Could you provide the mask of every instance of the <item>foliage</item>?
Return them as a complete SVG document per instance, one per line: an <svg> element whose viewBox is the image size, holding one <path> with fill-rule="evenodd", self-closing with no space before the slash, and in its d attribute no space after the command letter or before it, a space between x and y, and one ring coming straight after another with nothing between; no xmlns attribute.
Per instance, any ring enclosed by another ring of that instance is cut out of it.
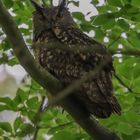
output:
<svg viewBox="0 0 140 140"><path fill-rule="evenodd" d="M0 138L5 140L9 140L13 138L19 139L28 135L32 134L38 129L39 131L36 139L43 140L43 136L42 135L46 134L53 135L52 140L60 140L64 139L71 140L81 139L90 140L89 136L78 126L74 122L70 116L59 108L52 108L48 110L39 117L37 119L36 115L39 109L41 103L41 99L44 95L44 91L35 81L31 80L31 83L18 90L15 98L13 99L7 97L3 98L0 98L0 111L11 110L15 112L19 112L19 115L14 122L14 125L7 122L0 122ZM95 39L105 44L108 48L112 48L125 50L129 49L139 49L140 39L140 0L106 0L105 4L100 6L98 0L92 0L91 2L96 8L99 14L95 16L92 16L90 21L86 21L85 17L82 13L78 12L73 13L73 17L76 19L79 26L84 32L90 33L90 31L95 31ZM116 71L117 75L122 79L125 84L133 90L133 93L130 92L124 87L114 78L114 91L122 107L122 116L113 115L108 119L103 120L99 120L102 124L114 131L118 133L123 140L138 140L140 137L140 110L139 112L140 104L140 92L139 94L140 86L140 58L135 56L127 55L114 55L114 64ZM28 0L23 1L17 0L3 0L6 7L12 13L14 19L19 26L21 32L30 49L31 42L32 24L32 14L33 8ZM7 64L12 66L18 64L17 58L13 55L10 44L1 29L0 32L0 39L2 39L0 46L0 64ZM72 3L77 6L79 5L75 2Z"/></svg>

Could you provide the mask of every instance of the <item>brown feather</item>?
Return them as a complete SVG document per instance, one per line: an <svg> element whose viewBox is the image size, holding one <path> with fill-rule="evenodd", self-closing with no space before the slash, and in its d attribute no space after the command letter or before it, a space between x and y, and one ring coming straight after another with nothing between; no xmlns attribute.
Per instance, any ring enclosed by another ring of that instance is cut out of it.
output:
<svg viewBox="0 0 140 140"><path fill-rule="evenodd" d="M112 113L116 113L120 114L121 110L120 106L117 100L113 94L112 78L112 74L114 70L112 63L112 59L110 55L111 54L107 54L106 50L105 46L92 39L85 34L76 27L74 22L70 14L66 8L63 9L63 17L57 16L58 8L59 7L55 7L51 9L50 8L48 14L45 19L43 18L45 14L45 11L43 17L37 13L34 14L34 40L33 38L34 43L42 42L60 42L63 44L67 44L70 48L75 47L79 45L92 46L90 47L98 46L102 51L106 52L106 54L101 54L96 51L91 53L83 53L79 51L74 52L70 52L62 50L61 48L53 50L46 47L34 48L36 56L41 66L47 70L57 78L58 78L65 87L73 83L73 81L82 78L80 77L92 70L99 65L100 62L105 61L104 55L106 55L110 58L110 62L97 74L90 80L84 82L80 88L71 94L71 98L77 101L78 105L80 105L88 112L96 116L101 118L105 118L109 117ZM39 31L39 26L41 27Z"/></svg>

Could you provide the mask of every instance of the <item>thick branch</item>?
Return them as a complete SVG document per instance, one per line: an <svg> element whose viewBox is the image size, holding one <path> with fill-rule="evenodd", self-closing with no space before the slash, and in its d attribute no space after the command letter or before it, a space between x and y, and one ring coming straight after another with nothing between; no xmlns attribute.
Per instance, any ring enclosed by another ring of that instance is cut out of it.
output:
<svg viewBox="0 0 140 140"><path fill-rule="evenodd" d="M20 63L24 68L31 76L34 79L41 85L45 88L47 88L51 93L54 88L58 89L62 89L61 88L60 82L46 71L44 71L41 67L37 66L36 61L35 63L34 59L28 49L23 39L23 38L18 29L15 22L12 19L12 18L5 8L3 6L1 0L0 3L0 23L2 27L2 28L6 34L12 45L14 52L18 59Z"/></svg>
<svg viewBox="0 0 140 140"><path fill-rule="evenodd" d="M35 62L33 58L28 50L26 45L15 23L12 19L12 18L5 8L4 8L1 0L0 1L0 23L4 31L9 39L11 43L16 56L19 60L20 63L31 76L34 79L42 86L51 92L51 94L53 94L61 90L61 85L57 79L52 76L52 75L38 67ZM85 114L85 113L79 105L75 103L71 103L74 101L70 100L72 99L66 98L63 100L62 107L65 109L69 112L76 121L90 136L96 140L106 140L104 139L111 140L120 140L116 135L103 127L93 118L88 114Z"/></svg>
<svg viewBox="0 0 140 140"><path fill-rule="evenodd" d="M94 52L102 54L106 54L107 53L106 50L101 47L99 47L99 44L94 44L93 46L91 45L86 46L82 45L79 45L72 47L71 48L66 45L63 44L63 45L59 42L55 43L57 42L53 42L48 44L42 43L38 43L36 46L35 44L31 47L46 47L47 45L47 49L53 50L54 49L61 49L65 51L74 52L93 53L91 52L95 53ZM109 47L108 52L113 55L118 54L127 55L140 57L140 48L139 50L137 49L114 49L110 48Z"/></svg>

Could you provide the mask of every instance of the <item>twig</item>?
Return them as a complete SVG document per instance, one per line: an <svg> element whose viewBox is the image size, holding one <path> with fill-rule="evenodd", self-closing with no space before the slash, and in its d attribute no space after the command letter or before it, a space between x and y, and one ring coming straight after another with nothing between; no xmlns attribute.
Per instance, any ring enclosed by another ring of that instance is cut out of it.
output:
<svg viewBox="0 0 140 140"><path fill-rule="evenodd" d="M113 50L109 49L110 53L115 54L119 54L133 56L140 57L140 50L136 49L129 49L125 50L121 49L116 50L114 49L115 50L111 49Z"/></svg>
<svg viewBox="0 0 140 140"><path fill-rule="evenodd" d="M45 98L47 97L43 96L42 99L41 104L36 114L35 114L33 122L36 128L34 135L32 140L37 140L38 130L39 132L40 127L39 126L40 118L42 114L44 111L43 109L42 111L42 107L45 101Z"/></svg>
<svg viewBox="0 0 140 140"><path fill-rule="evenodd" d="M107 47L108 48L109 48L120 39L121 35L120 35L110 43Z"/></svg>
<svg viewBox="0 0 140 140"><path fill-rule="evenodd" d="M139 92L136 92L123 82L121 78L115 73L114 74L115 78L117 79L120 84L124 87L131 93L135 94L136 95L140 94Z"/></svg>
<svg viewBox="0 0 140 140"><path fill-rule="evenodd" d="M52 131L57 129L61 130L59 129L63 129L68 126L74 123L73 121L69 122L66 122L68 123L61 124L57 126L51 127L49 130L50 134L51 132ZM41 128L42 128L42 127L41 126ZM44 128L44 127L43 126L43 128Z"/></svg>
<svg viewBox="0 0 140 140"><path fill-rule="evenodd" d="M120 84L126 88L129 92L133 93L133 90L124 83L115 72L114 74L115 78L119 81Z"/></svg>

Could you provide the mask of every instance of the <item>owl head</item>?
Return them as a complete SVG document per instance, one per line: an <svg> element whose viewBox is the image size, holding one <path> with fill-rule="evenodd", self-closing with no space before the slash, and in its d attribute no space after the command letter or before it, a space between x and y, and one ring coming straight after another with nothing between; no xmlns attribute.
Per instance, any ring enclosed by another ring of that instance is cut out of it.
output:
<svg viewBox="0 0 140 140"><path fill-rule="evenodd" d="M75 24L71 15L68 9L66 0L58 0L60 1L58 5L59 6L52 6L54 5L48 6L41 6L34 1L35 0L30 0L35 9L35 11L33 13L33 26L36 31L36 32L40 32L44 30L50 30L54 28L55 27L65 27L63 28L67 27L75 25Z"/></svg>

